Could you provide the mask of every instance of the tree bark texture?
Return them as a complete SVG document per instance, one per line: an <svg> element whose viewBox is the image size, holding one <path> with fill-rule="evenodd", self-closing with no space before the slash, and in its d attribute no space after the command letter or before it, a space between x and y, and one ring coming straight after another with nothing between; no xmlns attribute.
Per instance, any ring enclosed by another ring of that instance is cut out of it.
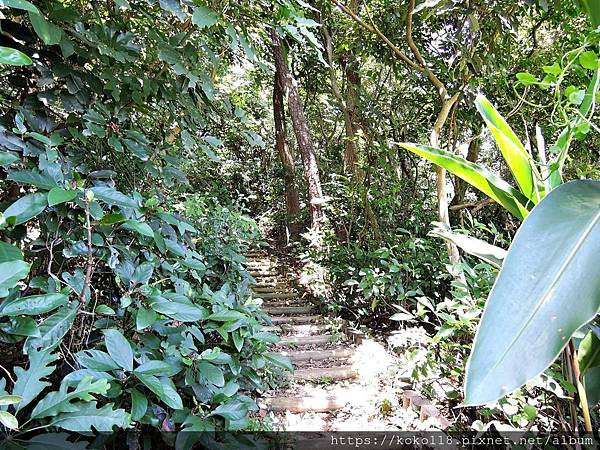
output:
<svg viewBox="0 0 600 450"><path fill-rule="evenodd" d="M281 161L284 173L284 178L286 206L287 227L291 240L297 240L299 235L300 227L298 222L300 210L299 197L295 177L295 167L293 151L289 146L287 140L287 133L285 117L283 90L281 84L279 74L276 72L274 79L273 92L273 109L275 129L275 147Z"/></svg>
<svg viewBox="0 0 600 450"><path fill-rule="evenodd" d="M276 30L272 27L271 32L272 45L275 64L284 94L287 98L289 112L303 164L304 172L308 187L308 196L310 207L312 229L319 229L325 217L322 206L323 198L318 161L315 152L311 136L304 113L297 82L290 72L282 52L281 42Z"/></svg>

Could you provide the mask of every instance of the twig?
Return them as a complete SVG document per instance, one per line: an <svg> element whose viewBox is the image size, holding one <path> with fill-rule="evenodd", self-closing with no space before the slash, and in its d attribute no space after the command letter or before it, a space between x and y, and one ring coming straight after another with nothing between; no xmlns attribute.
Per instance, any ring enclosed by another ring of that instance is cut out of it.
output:
<svg viewBox="0 0 600 450"><path fill-rule="evenodd" d="M2 369L6 374L10 380L13 384L13 385L15 384L15 380L12 377L10 373L4 366L0 365L0 369Z"/></svg>
<svg viewBox="0 0 600 450"><path fill-rule="evenodd" d="M93 251L92 232L92 228L90 218L90 201L86 199L85 204L85 214L87 237L87 253L86 272L82 290L79 297L80 303L84 304L85 300L85 295L86 291L90 286L93 268Z"/></svg>

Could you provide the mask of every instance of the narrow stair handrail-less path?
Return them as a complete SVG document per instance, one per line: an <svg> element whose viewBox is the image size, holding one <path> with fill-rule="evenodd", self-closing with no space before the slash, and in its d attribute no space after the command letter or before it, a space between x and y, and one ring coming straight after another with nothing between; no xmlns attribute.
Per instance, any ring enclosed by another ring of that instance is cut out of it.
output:
<svg viewBox="0 0 600 450"><path fill-rule="evenodd" d="M280 340L272 350L288 357L295 369L283 387L266 393L259 401L262 415L273 415L273 430L298 431L376 431L398 430L398 425L388 423L380 412L387 396L398 395L397 391L411 393L410 386L405 379L386 382L386 372L393 372L396 361L385 347L360 335L349 334L341 323L323 315L317 302L301 290L295 272L274 251L262 249L249 252L247 256L247 267L256 282L252 287L254 297L262 299L263 310L269 315L271 323L266 323L264 329L279 336ZM406 410L407 421L424 420L422 413Z"/></svg>

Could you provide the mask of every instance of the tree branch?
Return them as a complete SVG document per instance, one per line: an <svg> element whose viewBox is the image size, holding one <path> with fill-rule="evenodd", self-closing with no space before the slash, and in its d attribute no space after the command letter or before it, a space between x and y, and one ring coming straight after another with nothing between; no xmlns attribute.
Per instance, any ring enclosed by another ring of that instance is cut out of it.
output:
<svg viewBox="0 0 600 450"><path fill-rule="evenodd" d="M410 59L407 55L389 40L373 23L369 24L364 21L352 10L337 0L332 0L339 8L361 26L372 33L377 35L394 53L406 66L420 72L425 72L424 68Z"/></svg>

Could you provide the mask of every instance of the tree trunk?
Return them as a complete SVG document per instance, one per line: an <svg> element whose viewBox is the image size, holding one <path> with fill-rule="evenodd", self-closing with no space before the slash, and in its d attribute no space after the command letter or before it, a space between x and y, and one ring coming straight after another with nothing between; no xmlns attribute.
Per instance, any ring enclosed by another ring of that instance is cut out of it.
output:
<svg viewBox="0 0 600 450"><path fill-rule="evenodd" d="M278 73L276 72L274 79L273 92L273 109L275 129L275 146L283 167L284 173L285 194L286 202L286 215L287 227L290 239L293 241L297 240L299 236L300 226L298 222L300 210L299 197L295 181L295 169L294 156L292 150L288 145L287 138L283 93Z"/></svg>
<svg viewBox="0 0 600 450"><path fill-rule="evenodd" d="M271 35L275 64L284 93L288 100L288 107L303 164L304 172L308 187L308 197L310 205L311 221L313 229L319 229L324 219L324 214L322 206L323 197L318 162L315 154L312 140L305 117L301 99L299 93L297 82L293 77L290 72L282 52L280 40L276 30L271 27Z"/></svg>
<svg viewBox="0 0 600 450"><path fill-rule="evenodd" d="M450 227L448 204L446 186L446 170L440 166L435 165L436 175L436 185L438 205L438 213L439 221ZM442 105L435 122L430 135L430 145L435 148L439 147L440 134L447 119L450 111L453 106L460 97L456 95L450 98L442 100ZM446 241L446 244L451 265L460 263L460 254L456 245L450 241Z"/></svg>
<svg viewBox="0 0 600 450"><path fill-rule="evenodd" d="M346 92L346 103L345 103L348 119L347 129L346 131L347 137L344 156L344 166L346 173L354 173L356 162L357 164L357 143L356 145L357 136L360 126L360 121L358 117L357 103L358 91L360 84L360 75L358 71L358 65L352 52L347 52L347 60L345 66L346 81L347 85Z"/></svg>

